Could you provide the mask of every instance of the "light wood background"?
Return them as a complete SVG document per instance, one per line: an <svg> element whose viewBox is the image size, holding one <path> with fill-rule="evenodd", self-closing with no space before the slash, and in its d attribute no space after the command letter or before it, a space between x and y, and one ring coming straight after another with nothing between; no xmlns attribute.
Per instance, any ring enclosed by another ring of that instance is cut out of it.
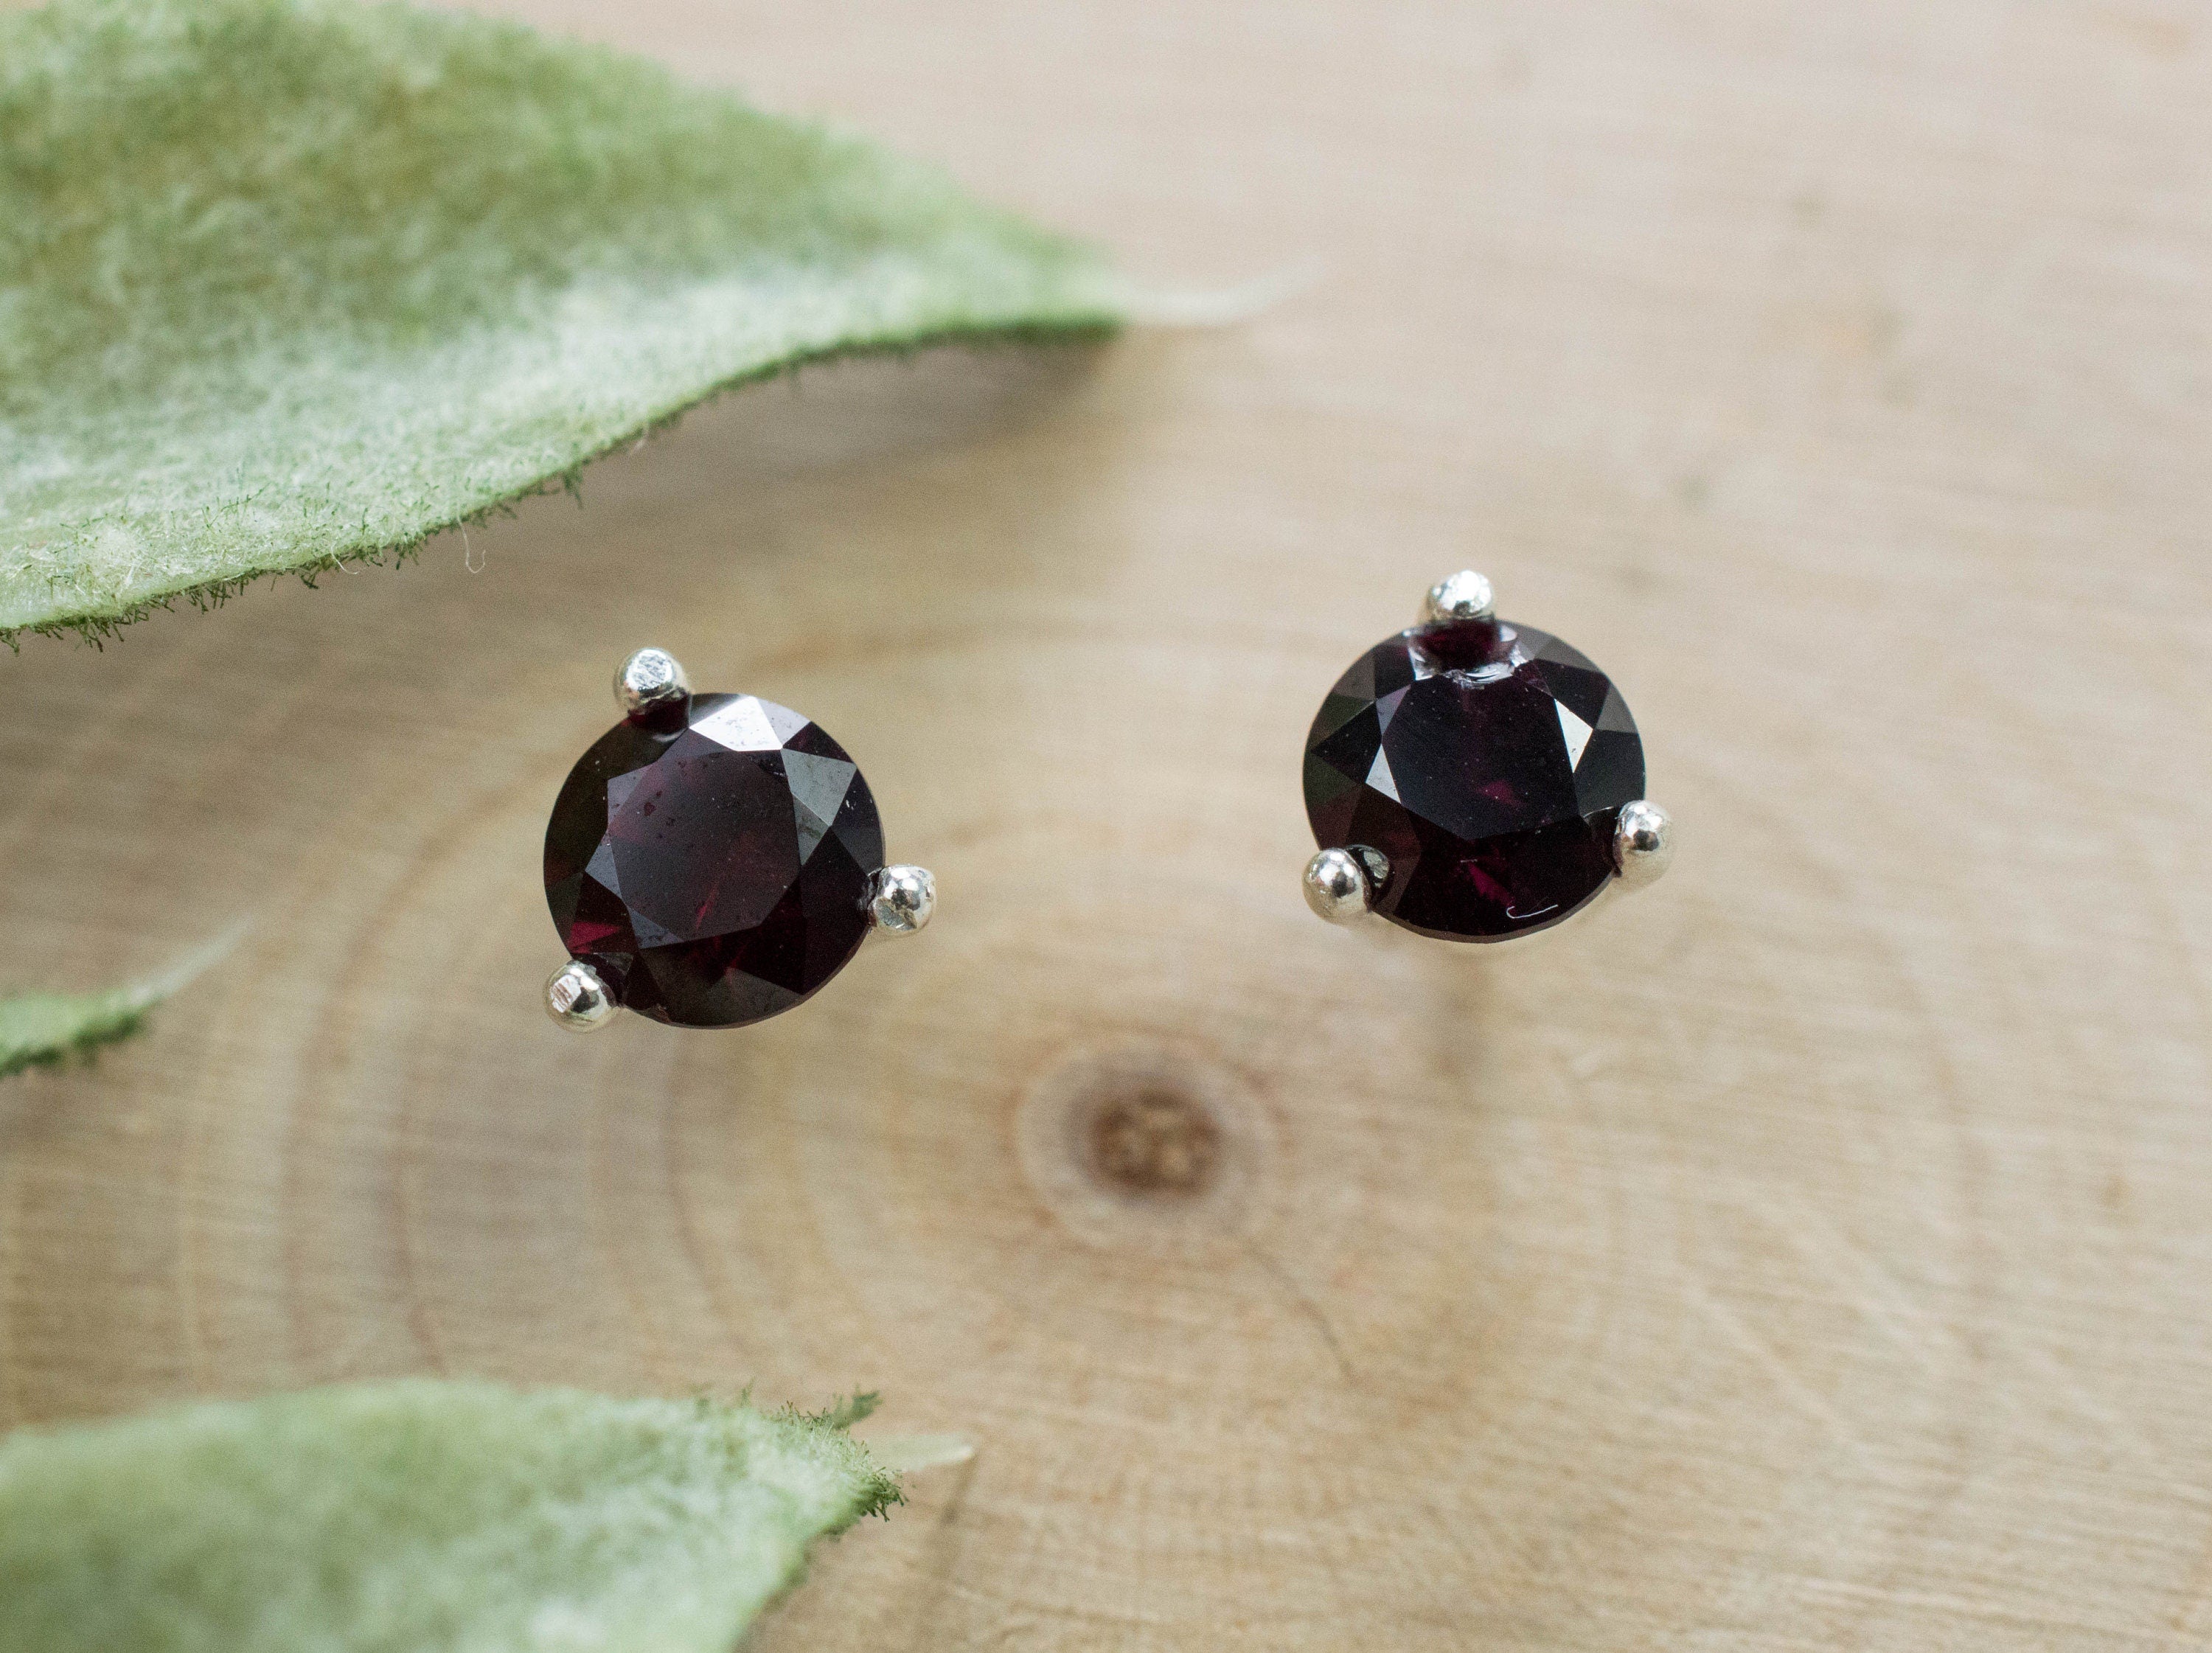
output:
<svg viewBox="0 0 2212 1653"><path fill-rule="evenodd" d="M438 543L408 572L356 572L156 621L103 653L39 641L0 665L0 915L15 983L89 986L156 967L242 915L254 926L232 961L98 1066L0 1088L0 1424L106 1413L171 1397L425 1370L653 1391L755 1382L774 1401L881 1387L881 1429L964 1431L980 1454L836 1547L756 1639L759 1649L2176 1649L2212 1646L2212 884L2204 875L2212 747L2212 15L2160 1L1097 4L519 3L515 9L939 157L982 191L1104 240L1161 286L1207 289L1317 260L1315 284L1237 328L1145 334L1091 356L954 357L816 374L729 403L494 531ZM901 855L939 870L944 902L921 941L872 950L808 1008L743 1036L560 1035L537 1002L558 951L537 881L542 819L567 765L605 722L612 662L642 641L820 718L867 768ZM1465 562L1625 685L1684 843L1668 880L1551 943L1494 956L1320 925L1301 905L1300 738L1333 675Z"/></svg>

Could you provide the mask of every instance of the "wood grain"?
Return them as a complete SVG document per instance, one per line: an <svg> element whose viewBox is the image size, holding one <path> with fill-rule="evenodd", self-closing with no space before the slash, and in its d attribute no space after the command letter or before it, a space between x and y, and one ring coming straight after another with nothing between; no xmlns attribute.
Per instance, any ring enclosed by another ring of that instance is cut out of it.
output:
<svg viewBox="0 0 2212 1653"><path fill-rule="evenodd" d="M247 912L255 927L233 962L100 1065L0 1090L0 1423L104 1413L174 1396L427 1370L653 1391L753 1382L776 1400L880 1386L884 1429L965 1431L980 1455L831 1552L756 1642L781 1649L2176 1649L2212 1646L2212 887L2203 877L2212 450L2212 19L2172 4L1484 4L543 3L515 8L938 155L983 190L1103 238L1162 284L1218 285L1318 258L1318 283L1233 330L1141 335L1091 356L951 358L820 374L734 400L493 531L435 544L406 573L356 572L152 623L102 654L40 642L0 666L0 830L12 978L85 986L155 965ZM640 641L819 717L868 769L900 854L938 869L945 900L926 939L870 952L805 1010L742 1036L559 1036L536 1006L556 951L535 876L544 809L605 709L610 664ZM1300 904L1299 738L1326 684L1440 573L1470 562L1624 684L1685 845L1667 881L1556 941L1496 957L1314 923Z"/></svg>

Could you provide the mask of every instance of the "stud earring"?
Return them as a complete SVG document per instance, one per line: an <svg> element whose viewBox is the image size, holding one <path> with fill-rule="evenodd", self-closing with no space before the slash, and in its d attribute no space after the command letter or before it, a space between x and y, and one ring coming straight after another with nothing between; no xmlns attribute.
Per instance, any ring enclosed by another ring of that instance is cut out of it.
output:
<svg viewBox="0 0 2212 1653"><path fill-rule="evenodd" d="M651 647L631 654L617 673L614 689L624 718L589 749L568 775L549 819L543 860L548 905L570 958L547 982L545 1004L555 1020L578 1031L602 1027L622 1007L675 1026L723 1028L754 1024L800 1004L838 972L872 934L913 934L930 921L935 882L926 868L885 865L880 819L868 785L842 746L803 715L750 695L693 694L675 659Z"/></svg>
<svg viewBox="0 0 2212 1653"><path fill-rule="evenodd" d="M1304 800L1320 851L1307 866L1304 888L1314 911L1336 923L1377 914L1426 937L1475 943L1504 941L1558 925L1613 886L1641 887L1658 877L1672 855L1673 831L1666 812L1642 796L1646 775L1639 733L1619 690L1583 655L1548 634L1496 619L1489 581L1464 571L1432 587L1419 623L1372 647L1335 684L1310 728L1304 762Z"/></svg>

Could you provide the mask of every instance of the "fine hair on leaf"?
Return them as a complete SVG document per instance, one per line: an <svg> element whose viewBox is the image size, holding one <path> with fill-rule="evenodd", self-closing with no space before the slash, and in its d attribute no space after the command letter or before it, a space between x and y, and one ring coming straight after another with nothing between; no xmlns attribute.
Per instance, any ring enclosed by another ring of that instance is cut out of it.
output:
<svg viewBox="0 0 2212 1653"><path fill-rule="evenodd" d="M829 1418L708 1400L619 1399L569 1390L520 1391L489 1383L416 1379L187 1407L114 1423L21 1431L0 1442L0 1653L414 1653L434 1648L493 1653L726 1653L764 1605L798 1577L811 1545L898 1502L897 1480Z"/></svg>
<svg viewBox="0 0 2212 1653"><path fill-rule="evenodd" d="M0 635L71 632L96 641L155 607L216 604L258 577L401 557L434 532L480 520L526 495L573 485L579 468L729 388L830 357L941 343L1096 338L1121 324L1127 295L1096 252L970 197L941 173L851 137L758 112L729 93L689 86L654 63L479 16L351 0L63 0L0 23Z"/></svg>

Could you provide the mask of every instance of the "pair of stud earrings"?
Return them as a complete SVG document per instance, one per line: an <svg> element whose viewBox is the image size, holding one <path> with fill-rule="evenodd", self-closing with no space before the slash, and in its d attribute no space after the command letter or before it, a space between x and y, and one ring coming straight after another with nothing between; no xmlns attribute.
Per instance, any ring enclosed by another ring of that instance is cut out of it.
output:
<svg viewBox="0 0 2212 1653"><path fill-rule="evenodd" d="M577 762L556 801L544 840L544 885L568 960L547 982L548 1012L569 1029L597 1029L624 1007L674 1026L733 1028L796 1006L832 978L870 938L918 933L934 909L934 879L924 867L886 863L880 817L860 769L832 738L800 714L749 695L694 694L672 656L649 647L624 661L614 684L623 719ZM1585 656L1546 633L1496 619L1489 581L1464 571L1431 589L1419 623L1376 645L1341 677L1324 701L1306 741L1304 793L1319 850L1304 870L1304 894L1316 913L1340 923L1377 915L1431 938L1492 944L1552 927L1617 887L1640 888L1662 872L1673 850L1669 817L1645 798L1642 741L1620 693Z"/></svg>

